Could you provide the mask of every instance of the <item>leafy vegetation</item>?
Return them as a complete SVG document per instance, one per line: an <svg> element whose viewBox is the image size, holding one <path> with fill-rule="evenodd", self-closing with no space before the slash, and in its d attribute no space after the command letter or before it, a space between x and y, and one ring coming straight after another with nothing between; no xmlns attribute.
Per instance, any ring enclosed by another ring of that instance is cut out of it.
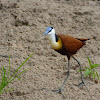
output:
<svg viewBox="0 0 100 100"><path fill-rule="evenodd" d="M100 67L100 65L98 64L92 64L88 56L87 58L89 63L89 67L84 67L86 68L81 70L84 71L84 75L85 77L89 76L94 80L96 77L99 81L99 74L96 68L99 67Z"/></svg>
<svg viewBox="0 0 100 100"><path fill-rule="evenodd" d="M33 54L33 53L19 66L11 76L10 75L10 68L11 70L10 63L10 55L9 58L9 67L8 72L4 67L4 65L2 69L0 69L1 77L0 91L0 95L4 92L14 90L12 89L5 90L4 88L7 86L9 85L7 84L9 84L15 79L23 73L29 69L29 68L24 70L18 74L16 75L15 75L18 71L29 59ZM10 77L9 79L9 75Z"/></svg>

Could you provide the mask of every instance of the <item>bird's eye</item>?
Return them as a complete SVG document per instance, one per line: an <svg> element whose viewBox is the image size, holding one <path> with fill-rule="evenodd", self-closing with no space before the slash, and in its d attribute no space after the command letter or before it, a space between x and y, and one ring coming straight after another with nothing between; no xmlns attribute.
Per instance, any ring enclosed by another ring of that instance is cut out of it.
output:
<svg viewBox="0 0 100 100"><path fill-rule="evenodd" d="M51 30L48 32L51 32L52 28Z"/></svg>
<svg viewBox="0 0 100 100"><path fill-rule="evenodd" d="M52 26L51 29L49 32L51 32L53 28Z"/></svg>

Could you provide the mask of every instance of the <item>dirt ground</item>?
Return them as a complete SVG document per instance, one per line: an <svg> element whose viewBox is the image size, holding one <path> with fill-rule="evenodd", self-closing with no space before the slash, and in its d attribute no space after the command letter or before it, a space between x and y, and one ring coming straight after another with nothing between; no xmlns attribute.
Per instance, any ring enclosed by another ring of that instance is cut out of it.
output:
<svg viewBox="0 0 100 100"><path fill-rule="evenodd" d="M8 92L4 93L0 96L0 100L63 100L62 95L54 93L48 90L54 89L58 89L66 76L67 68L68 61L66 56L62 56L53 50L50 45L48 39L41 35L45 32L45 27L51 26L55 28L56 34L67 34L74 37L87 38L91 39L86 43L86 45L74 56L81 61L82 67L89 66L87 59L88 56L93 63L100 64L100 0L0 0L0 67L1 69L4 65L6 69L9 65L9 60L8 55L11 54L11 70L10 74L12 74L30 54L34 52L34 54L25 64L20 70L19 72L27 68L31 68L24 73L18 78L16 79L10 84L5 89L13 88L15 90ZM71 58L71 74L62 91L66 98L65 100L100 100L100 79L97 84L88 78L84 79L89 82L86 84L89 90L89 94L84 86L79 90L78 85L81 81L81 77L79 71L78 73L79 68L77 63ZM42 88L48 88L45 90L38 90ZM100 69L97 70L100 72Z"/></svg>

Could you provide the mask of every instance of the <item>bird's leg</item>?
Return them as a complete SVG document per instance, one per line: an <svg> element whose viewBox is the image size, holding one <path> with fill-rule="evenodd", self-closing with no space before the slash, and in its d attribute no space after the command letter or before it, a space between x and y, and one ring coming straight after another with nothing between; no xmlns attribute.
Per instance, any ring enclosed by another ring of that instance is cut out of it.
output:
<svg viewBox="0 0 100 100"><path fill-rule="evenodd" d="M80 62L74 57L72 56L73 57L76 62L77 60L78 65L80 66L80 70L82 82L79 84L79 89L84 83L84 85L86 88L88 92L89 92L89 91L86 85L82 74L82 70Z"/></svg>
<svg viewBox="0 0 100 100"><path fill-rule="evenodd" d="M51 91L56 92L62 94L64 96L62 93L62 90L67 80L70 75L70 60L68 60L68 70L67 75L64 81L61 86L58 90L53 90Z"/></svg>

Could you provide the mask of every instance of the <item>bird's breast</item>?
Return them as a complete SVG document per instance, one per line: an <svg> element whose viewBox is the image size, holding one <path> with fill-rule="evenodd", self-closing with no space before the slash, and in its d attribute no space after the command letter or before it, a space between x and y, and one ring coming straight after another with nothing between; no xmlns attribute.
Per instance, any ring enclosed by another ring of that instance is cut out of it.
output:
<svg viewBox="0 0 100 100"><path fill-rule="evenodd" d="M55 41L51 41L50 39L50 43L53 49L58 50L60 50L62 47L62 42L60 38L59 38L57 42Z"/></svg>

